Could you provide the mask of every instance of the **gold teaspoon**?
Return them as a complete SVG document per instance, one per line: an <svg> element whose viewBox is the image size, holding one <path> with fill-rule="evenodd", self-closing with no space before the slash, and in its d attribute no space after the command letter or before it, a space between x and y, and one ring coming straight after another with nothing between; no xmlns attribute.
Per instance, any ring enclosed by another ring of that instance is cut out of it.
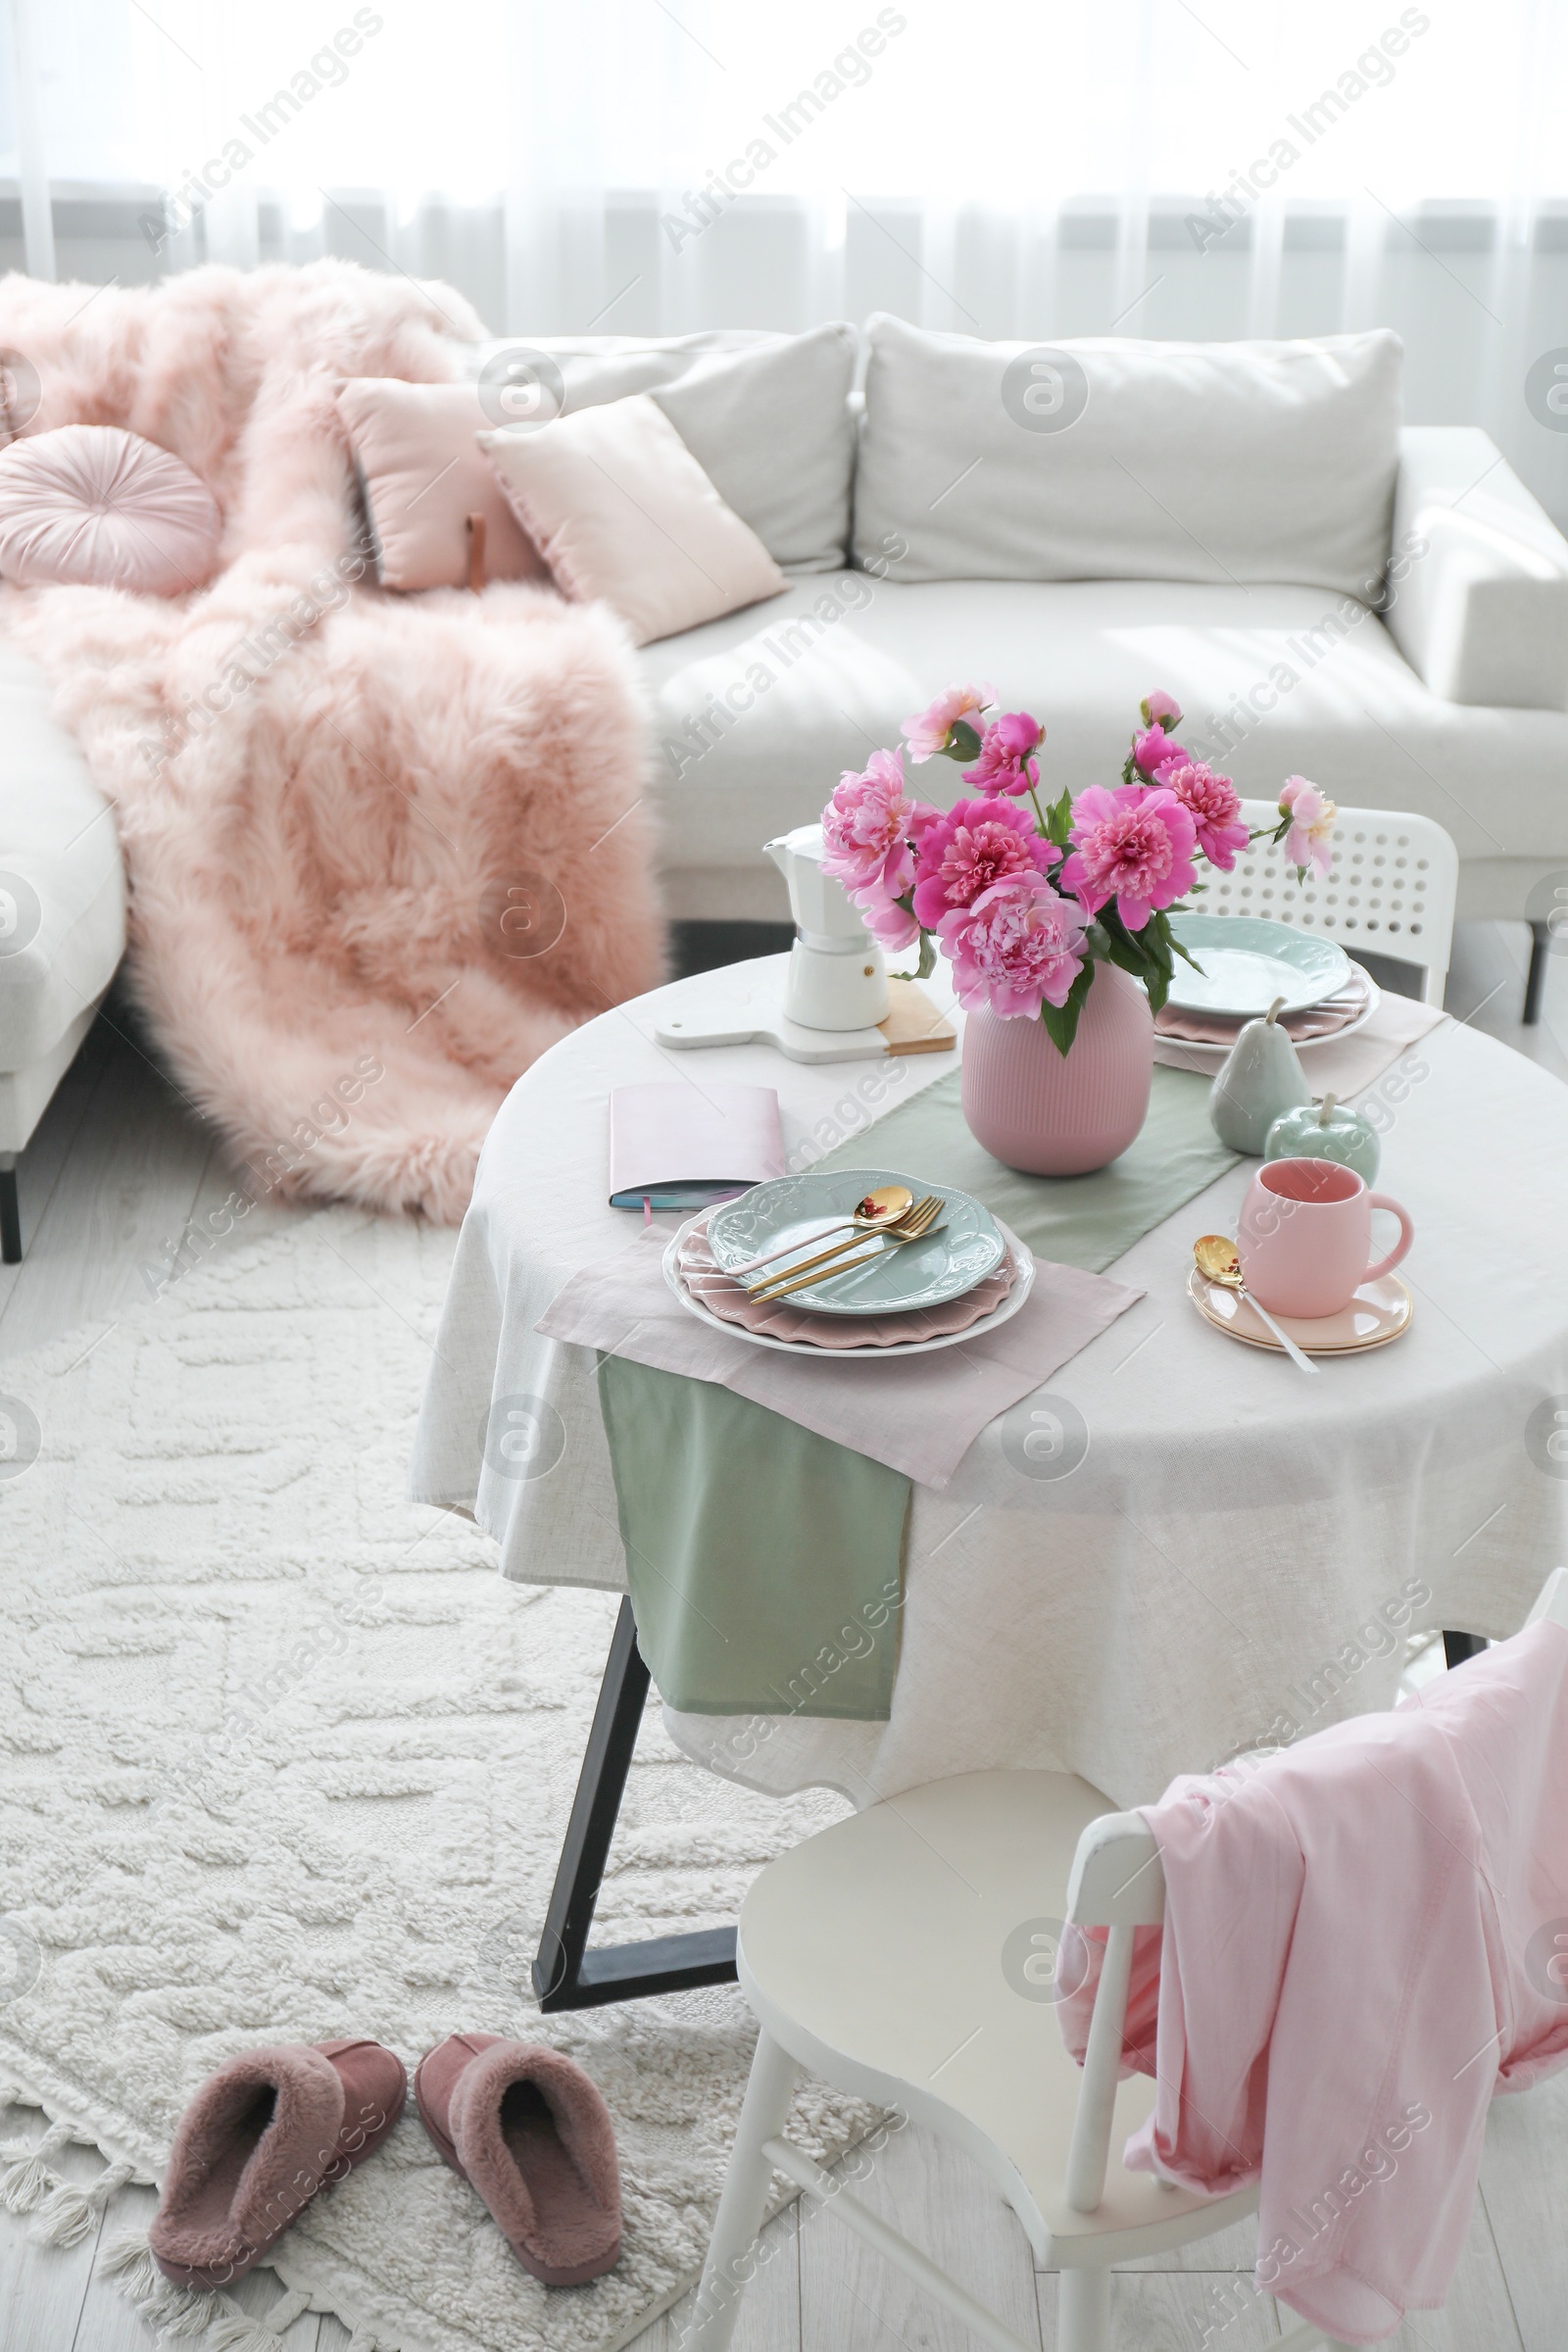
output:
<svg viewBox="0 0 1568 2352"><path fill-rule="evenodd" d="M1225 1237L1209 1234L1199 1238L1194 1245L1194 1256L1200 1270L1206 1279L1247 1298L1252 1309L1274 1335L1289 1357L1301 1371L1315 1375L1319 1369L1287 1334L1248 1289L1241 1270L1236 1243Z"/></svg>

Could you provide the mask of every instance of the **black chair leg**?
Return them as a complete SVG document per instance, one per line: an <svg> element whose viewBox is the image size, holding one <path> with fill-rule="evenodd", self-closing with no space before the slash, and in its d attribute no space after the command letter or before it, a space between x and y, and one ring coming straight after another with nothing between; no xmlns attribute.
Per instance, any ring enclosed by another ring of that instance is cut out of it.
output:
<svg viewBox="0 0 1568 2352"><path fill-rule="evenodd" d="M23 1256L19 1199L14 1158L8 1153L5 1157L8 1164L0 1165L0 1263L11 1265L19 1263Z"/></svg>
<svg viewBox="0 0 1568 2352"><path fill-rule="evenodd" d="M1532 937L1532 948L1522 1016L1523 1025L1539 1024L1550 940L1549 926L1544 922L1532 922L1530 926Z"/></svg>
<svg viewBox="0 0 1568 2352"><path fill-rule="evenodd" d="M1485 1638L1458 1631L1445 1631L1444 1640L1446 1668L1450 1670L1484 1650L1488 1645Z"/></svg>

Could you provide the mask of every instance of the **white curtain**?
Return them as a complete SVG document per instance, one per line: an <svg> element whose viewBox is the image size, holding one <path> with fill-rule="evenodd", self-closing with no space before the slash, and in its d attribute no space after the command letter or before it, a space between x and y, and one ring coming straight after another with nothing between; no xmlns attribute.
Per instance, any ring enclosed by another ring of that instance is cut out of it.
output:
<svg viewBox="0 0 1568 2352"><path fill-rule="evenodd" d="M50 205L62 274L143 276L215 257L239 264L333 252L459 284L497 332L650 332L737 323L787 326L887 307L935 327L993 336L1315 334L1387 321L1406 336L1410 413L1429 421L1484 421L1559 514L1568 503L1568 440L1530 376L1568 336L1568 142L1555 134L1568 63L1565 0L1322 0L1310 11L1238 0L797 0L789 10L731 0L0 0L11 19L0 162L23 197L28 267L47 270ZM128 208L123 255L112 255L100 204L92 238L73 224L117 190Z"/></svg>

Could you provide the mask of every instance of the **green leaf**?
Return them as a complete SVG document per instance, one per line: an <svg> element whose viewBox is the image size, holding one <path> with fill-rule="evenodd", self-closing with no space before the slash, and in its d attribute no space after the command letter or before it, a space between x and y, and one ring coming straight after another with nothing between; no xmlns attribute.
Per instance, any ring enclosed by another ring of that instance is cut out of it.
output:
<svg viewBox="0 0 1568 2352"><path fill-rule="evenodd" d="M1070 789L1065 789L1055 803L1050 805L1046 811L1046 836L1054 846L1066 848L1070 840L1072 798Z"/></svg>
<svg viewBox="0 0 1568 2352"><path fill-rule="evenodd" d="M930 977L936 967L937 956L937 945L935 935L923 927L920 933L920 952L915 976L916 980Z"/></svg>
<svg viewBox="0 0 1568 2352"><path fill-rule="evenodd" d="M1066 1056L1074 1041L1080 1015L1094 978L1094 963L1086 961L1076 978L1062 1006L1058 1007L1043 1002L1041 1008L1041 1018L1047 1032L1062 1056Z"/></svg>
<svg viewBox="0 0 1568 2352"><path fill-rule="evenodd" d="M950 731L950 739L945 748L945 756L956 760L971 761L977 758L981 749L981 737L968 721L960 718L955 721Z"/></svg>

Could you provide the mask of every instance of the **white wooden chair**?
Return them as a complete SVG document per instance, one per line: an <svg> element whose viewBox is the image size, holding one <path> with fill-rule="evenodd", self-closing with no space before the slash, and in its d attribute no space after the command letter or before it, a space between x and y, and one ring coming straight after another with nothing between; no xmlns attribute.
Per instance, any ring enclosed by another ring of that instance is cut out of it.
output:
<svg viewBox="0 0 1568 2352"><path fill-rule="evenodd" d="M1448 833L1430 817L1383 810L1341 808L1334 837L1335 864L1326 880L1310 872L1299 885L1281 846L1258 842L1238 858L1232 873L1203 870L1204 890L1190 903L1202 914L1269 916L1335 937L1349 954L1367 950L1421 969L1423 1002L1442 1004L1450 954L1458 876L1458 853ZM1250 800L1242 803L1242 815L1251 828L1278 822L1277 805Z"/></svg>
<svg viewBox="0 0 1568 2352"><path fill-rule="evenodd" d="M738 1936L739 1983L761 2030L685 2352L726 2352L777 2171L898 2265L997 2352L1036 2351L783 2135L797 2071L804 2069L844 2092L910 2117L957 2143L989 2171L1015 2211L1039 2262L1060 2270L1056 2352L1109 2352L1111 2265L1207 2237L1256 2209L1255 2188L1213 2202L1121 2164L1121 2147L1153 2106L1154 2084L1142 2075L1117 2082L1135 1929L1163 1919L1164 1887L1158 1848L1139 1814L1106 1812L1101 1794L1076 1775L996 1770L924 1785L832 1826L763 1869L743 1904ZM1055 1939L1065 1919L1110 1931L1082 2072L1065 2051L1052 2004ZM1556 1568L1530 1613L1568 1626L1568 1568ZM1292 2322L1272 2352L1340 2346L1306 2321Z"/></svg>

